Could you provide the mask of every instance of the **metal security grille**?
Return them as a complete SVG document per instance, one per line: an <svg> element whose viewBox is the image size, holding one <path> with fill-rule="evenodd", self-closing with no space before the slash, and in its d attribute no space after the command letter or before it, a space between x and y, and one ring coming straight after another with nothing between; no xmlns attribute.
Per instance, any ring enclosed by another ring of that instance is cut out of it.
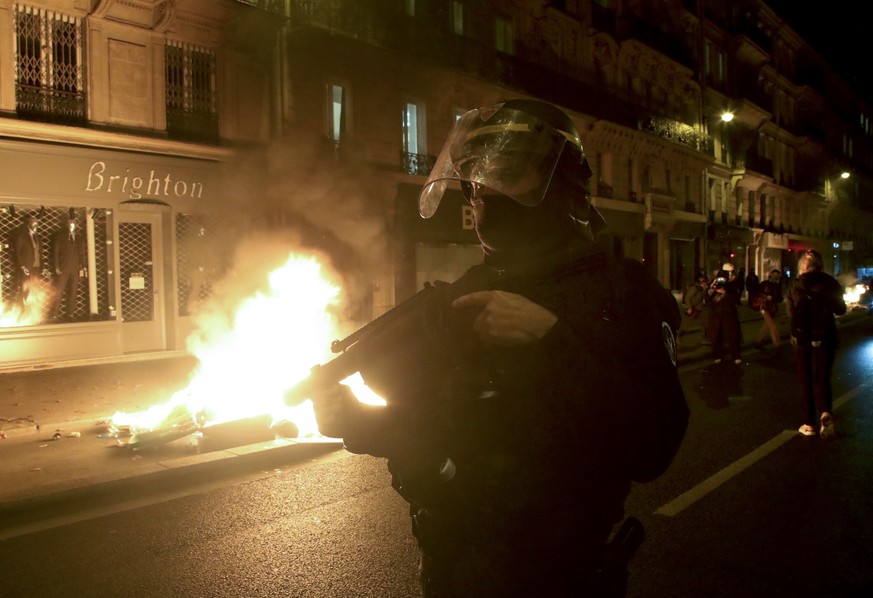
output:
<svg viewBox="0 0 873 598"><path fill-rule="evenodd" d="M152 227L149 223L121 222L119 226L119 253L121 280L121 313L123 321L152 321L154 316L154 291L152 267Z"/></svg>
<svg viewBox="0 0 873 598"><path fill-rule="evenodd" d="M39 8L16 4L14 20L16 72L16 107L19 114L34 118L59 122L81 122L85 120L85 69L83 61L83 41L81 19Z"/></svg>
<svg viewBox="0 0 873 598"><path fill-rule="evenodd" d="M216 108L216 61L214 51L179 42L172 41L167 44L165 51L166 75L166 103L168 132L174 136L201 138L218 138L218 122Z"/></svg>
<svg viewBox="0 0 873 598"><path fill-rule="evenodd" d="M39 220L37 232L42 241L41 264L42 280L48 285L54 281L51 235L64 227L65 218L72 212L77 217L80 227L84 226L85 209L77 207L70 208L58 207L50 208L18 205L0 206L0 292L0 305L8 307L18 300L18 283L14 273L15 265L13 238L23 229L30 214L37 215ZM109 302L107 248L107 217L101 209L91 213L94 221L94 237L95 271L87 273L97 282L97 314L90 314L89 290L88 279L82 279L78 288L73 316L77 319L92 318L105 319L109 317ZM42 323L50 323L51 304L46 304L42 310ZM62 297L59 313L65 313L67 297Z"/></svg>
<svg viewBox="0 0 873 598"><path fill-rule="evenodd" d="M231 231L233 218L216 214L208 215L179 213L176 217L175 235L176 239L176 260L178 279L176 289L180 315L190 315L196 306L188 303L207 300L212 294L214 285L224 273L233 250L236 234ZM201 227L206 231L204 237L197 237ZM192 296L192 284L199 283L199 289L195 289ZM201 266L204 270L199 275L193 271Z"/></svg>

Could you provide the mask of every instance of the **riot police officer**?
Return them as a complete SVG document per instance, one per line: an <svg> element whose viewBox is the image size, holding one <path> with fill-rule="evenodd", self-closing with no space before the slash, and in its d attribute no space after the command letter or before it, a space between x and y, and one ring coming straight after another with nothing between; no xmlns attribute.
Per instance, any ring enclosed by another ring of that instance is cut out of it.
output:
<svg viewBox="0 0 873 598"><path fill-rule="evenodd" d="M386 457L395 489L409 502L413 531L421 550L420 577L424 596L549 596L622 595L626 558L605 565L606 544L614 526L624 518L623 506L633 481L648 481L662 474L677 451L687 426L688 410L676 370L675 334L680 318L676 301L639 262L616 255L612 245L596 238L605 223L588 198L585 184L591 173L576 128L564 111L539 101L511 100L467 112L456 122L419 197L420 215L431 218L449 186L459 185L471 207L485 259L449 287L448 298L456 347L421 359L421 372L434 372L434 361L446 361L446 369L437 375L397 370L398 392L386 385L386 407L364 406L336 388L316 398L316 415L323 434L342 438L348 451Z"/></svg>

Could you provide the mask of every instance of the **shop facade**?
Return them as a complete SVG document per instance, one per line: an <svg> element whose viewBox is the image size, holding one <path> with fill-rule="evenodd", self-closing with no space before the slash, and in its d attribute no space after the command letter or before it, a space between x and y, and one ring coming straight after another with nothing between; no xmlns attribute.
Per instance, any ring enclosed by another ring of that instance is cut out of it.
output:
<svg viewBox="0 0 873 598"><path fill-rule="evenodd" d="M203 233L209 230L211 240L222 237L220 209L226 161L217 154L214 160L26 141L0 140L0 236L3 245L0 257L0 367L123 356L130 354L182 350L191 326L192 301L205 299L225 260L220 243L210 242ZM53 249L71 219L85 242L85 254L76 287L56 288L59 276ZM15 242L32 215L36 217L36 235L39 240L39 267L24 301Z"/></svg>

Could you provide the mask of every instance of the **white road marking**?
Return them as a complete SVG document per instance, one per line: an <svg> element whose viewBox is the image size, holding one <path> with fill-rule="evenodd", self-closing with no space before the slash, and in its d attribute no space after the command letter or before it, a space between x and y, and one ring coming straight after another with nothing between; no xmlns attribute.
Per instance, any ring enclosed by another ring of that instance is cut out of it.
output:
<svg viewBox="0 0 873 598"><path fill-rule="evenodd" d="M655 514L673 517L743 471L799 434L796 430L785 430L773 438L673 500L656 510ZM841 396L833 401L833 407L834 413L849 401L869 387L872 383L864 383Z"/></svg>

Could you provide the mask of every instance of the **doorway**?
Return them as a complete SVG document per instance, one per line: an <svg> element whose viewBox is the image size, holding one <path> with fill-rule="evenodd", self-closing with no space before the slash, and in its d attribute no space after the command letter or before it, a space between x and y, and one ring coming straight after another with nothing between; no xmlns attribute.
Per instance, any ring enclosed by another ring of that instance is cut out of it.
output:
<svg viewBox="0 0 873 598"><path fill-rule="evenodd" d="M123 353L165 350L166 346L163 272L160 266L163 262L161 216L158 212L123 211L119 212L118 229L119 280L119 316L122 323L121 344Z"/></svg>

